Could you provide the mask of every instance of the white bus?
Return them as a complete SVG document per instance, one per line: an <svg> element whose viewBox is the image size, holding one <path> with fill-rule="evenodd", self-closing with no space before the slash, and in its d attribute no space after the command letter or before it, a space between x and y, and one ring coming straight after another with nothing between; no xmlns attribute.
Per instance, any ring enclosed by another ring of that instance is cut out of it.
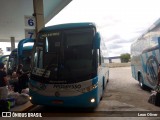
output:
<svg viewBox="0 0 160 120"><path fill-rule="evenodd" d="M144 34L135 41L131 46L131 64L132 74L133 78L134 78L139 81L140 86L142 89L146 88L146 86L153 89L156 87L158 80L158 67L160 63L160 38L159 26L160 23L151 28Z"/></svg>

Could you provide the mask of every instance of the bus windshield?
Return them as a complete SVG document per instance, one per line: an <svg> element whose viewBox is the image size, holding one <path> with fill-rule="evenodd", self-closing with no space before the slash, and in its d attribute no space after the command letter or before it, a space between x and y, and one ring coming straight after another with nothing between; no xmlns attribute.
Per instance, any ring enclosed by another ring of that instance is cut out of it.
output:
<svg viewBox="0 0 160 120"><path fill-rule="evenodd" d="M40 44L37 43L36 51L34 57L34 67L38 68L45 69L45 71L49 70L50 74L47 82L55 83L55 82L59 81L67 83L72 83L81 81L93 78L95 76L95 72L96 70L94 66L94 61L93 57L95 53L93 47L93 41L95 32L93 28L85 28L81 29L67 30L59 32L56 31L48 33L40 33L39 42ZM41 37L44 36L46 37Z"/></svg>
<svg viewBox="0 0 160 120"><path fill-rule="evenodd" d="M31 60L31 56L32 52L30 49L29 51L25 50L24 52L23 50L23 56L21 60L21 64L23 64L23 71L28 72L26 71L30 71Z"/></svg>
<svg viewBox="0 0 160 120"><path fill-rule="evenodd" d="M23 63L23 71L26 72L30 70L31 59L31 55L32 51L30 50L24 50L23 53L23 57L19 59L21 61L19 61L22 65ZM8 71L8 74L12 74L13 71L17 69L16 68L18 64L17 49L16 51L12 51L12 52L9 58L8 65L8 69L7 67Z"/></svg>

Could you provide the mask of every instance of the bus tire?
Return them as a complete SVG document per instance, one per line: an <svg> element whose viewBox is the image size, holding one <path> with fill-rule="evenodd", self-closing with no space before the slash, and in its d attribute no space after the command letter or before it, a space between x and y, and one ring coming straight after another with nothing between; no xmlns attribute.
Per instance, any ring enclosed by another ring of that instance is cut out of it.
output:
<svg viewBox="0 0 160 120"><path fill-rule="evenodd" d="M107 84L109 81L109 77L107 80Z"/></svg>
<svg viewBox="0 0 160 120"><path fill-rule="evenodd" d="M103 75L102 81L103 79L102 84L102 94L100 98L101 101L102 99L104 94L105 88L105 84L106 86L105 81L105 77Z"/></svg>
<svg viewBox="0 0 160 120"><path fill-rule="evenodd" d="M138 74L138 79L140 87L140 88L144 90L146 87L143 82L143 79L141 73Z"/></svg>
<svg viewBox="0 0 160 120"><path fill-rule="evenodd" d="M101 92L104 92L106 83L105 82L105 77L103 75L103 91Z"/></svg>
<svg viewBox="0 0 160 120"><path fill-rule="evenodd" d="M108 74L107 78L108 76L107 81L108 84L109 80L109 70L107 74Z"/></svg>

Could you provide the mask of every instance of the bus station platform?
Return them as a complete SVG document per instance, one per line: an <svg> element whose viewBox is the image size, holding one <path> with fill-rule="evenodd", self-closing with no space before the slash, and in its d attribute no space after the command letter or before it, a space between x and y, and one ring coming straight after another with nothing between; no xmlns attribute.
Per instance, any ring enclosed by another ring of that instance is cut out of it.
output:
<svg viewBox="0 0 160 120"><path fill-rule="evenodd" d="M29 101L24 104L20 105L16 105L10 109L10 112L25 112L34 107L36 105L34 105Z"/></svg>

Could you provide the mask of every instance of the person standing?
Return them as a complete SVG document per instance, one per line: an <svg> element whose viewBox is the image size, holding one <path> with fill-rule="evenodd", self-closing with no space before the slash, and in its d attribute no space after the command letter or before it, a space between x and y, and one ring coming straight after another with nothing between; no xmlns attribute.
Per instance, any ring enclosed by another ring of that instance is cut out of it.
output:
<svg viewBox="0 0 160 120"><path fill-rule="evenodd" d="M6 99L8 95L8 91L7 87L8 83L7 78L7 74L5 70L4 72L4 64L2 63L0 63L0 99Z"/></svg>
<svg viewBox="0 0 160 120"><path fill-rule="evenodd" d="M19 90L18 90L20 94L22 90L27 88L28 87L28 83L29 79L28 74L23 72L23 66L21 63L18 67L17 71L18 81Z"/></svg>
<svg viewBox="0 0 160 120"><path fill-rule="evenodd" d="M16 72L17 73L23 74L23 65L21 64L19 64Z"/></svg>

